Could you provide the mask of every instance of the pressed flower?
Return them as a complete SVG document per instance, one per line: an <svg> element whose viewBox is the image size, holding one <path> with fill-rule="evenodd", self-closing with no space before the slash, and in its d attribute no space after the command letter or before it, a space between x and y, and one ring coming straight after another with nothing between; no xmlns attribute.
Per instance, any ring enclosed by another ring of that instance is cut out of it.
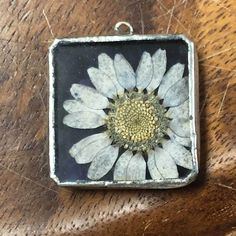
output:
<svg viewBox="0 0 236 236"><path fill-rule="evenodd" d="M116 54L114 60L104 53L98 55L98 68L88 68L88 74L94 88L79 84L73 84L70 91L74 99L65 101L63 105L65 110L70 114L64 117L63 123L69 127L81 129L94 129L101 126L106 127L104 132L88 136L72 146L69 152L78 164L91 163L87 175L89 179L99 180L113 168L113 180L146 180L147 167L152 179L167 179L179 177L177 165L192 170L192 154L186 147L191 147L190 136L189 107L188 92L188 77L183 77L185 65L178 63L174 65L166 72L167 60L166 51L159 49L152 56L147 52L143 52L136 72L122 54Z"/></svg>

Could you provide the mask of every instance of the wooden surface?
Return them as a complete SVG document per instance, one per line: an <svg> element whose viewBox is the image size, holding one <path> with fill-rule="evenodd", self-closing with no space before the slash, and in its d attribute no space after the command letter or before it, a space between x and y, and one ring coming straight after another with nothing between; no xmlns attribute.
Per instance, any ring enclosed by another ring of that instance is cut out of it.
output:
<svg viewBox="0 0 236 236"><path fill-rule="evenodd" d="M236 0L145 0L30 0L0 0L0 111L0 184L0 235L115 235L166 235L170 236L181 235L236 235L236 55ZM200 106L201 128L201 172L197 182L185 188L173 190L135 190L131 191L113 190L80 190L57 187L49 177L48 154L48 69L47 60L48 46L55 37L106 35L113 34L113 27L115 23L122 20L130 21L136 33L152 34L157 33L183 33L195 41L198 49L200 69Z"/></svg>

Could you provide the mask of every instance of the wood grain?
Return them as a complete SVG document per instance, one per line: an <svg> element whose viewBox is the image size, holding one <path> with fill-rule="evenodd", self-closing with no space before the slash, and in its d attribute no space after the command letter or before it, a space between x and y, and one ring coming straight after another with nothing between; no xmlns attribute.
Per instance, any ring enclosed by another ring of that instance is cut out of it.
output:
<svg viewBox="0 0 236 236"><path fill-rule="evenodd" d="M236 15L235 0L145 0L51 0L0 0L1 15L0 20L0 133L0 176L1 180L0 191L0 235L152 235L213 235L236 235L236 89L236 33L235 29ZM89 35L106 35L113 34L113 27L115 23L122 20L129 21L133 26L136 33L183 33L195 41L198 49L200 70L201 156L201 172L197 182L185 188L174 190L136 190L131 191L113 190L82 190L59 188L49 179L48 162L48 69L47 60L48 46L55 37L67 37Z"/></svg>

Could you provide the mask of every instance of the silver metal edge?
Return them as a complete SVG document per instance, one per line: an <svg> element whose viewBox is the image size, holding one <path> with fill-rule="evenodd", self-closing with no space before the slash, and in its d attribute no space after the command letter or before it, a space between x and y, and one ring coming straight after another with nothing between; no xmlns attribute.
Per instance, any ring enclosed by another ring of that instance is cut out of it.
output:
<svg viewBox="0 0 236 236"><path fill-rule="evenodd" d="M57 46L60 41L61 40L55 39L52 45L50 46L49 51L49 158L50 172L50 176L57 184L61 184L59 178L56 176L55 171L55 133L54 126L55 120L54 93L54 83L55 79L54 72L54 63L53 52L54 50Z"/></svg>
<svg viewBox="0 0 236 236"><path fill-rule="evenodd" d="M199 172L199 164L200 144L199 139L200 135L199 116L199 86L198 69L197 56L196 49L194 43L190 40L184 35L180 35L180 36L188 45L188 55L189 83L189 116L193 118L190 121L190 127L191 139L192 145L191 150L193 157L193 168L191 172L188 176L188 180L185 180L189 183L195 180Z"/></svg>
<svg viewBox="0 0 236 236"><path fill-rule="evenodd" d="M185 36L181 34L176 35L133 35L111 36L82 37L72 38L55 39L49 50L49 151L50 177L60 186L71 186L85 188L129 188L152 189L164 189L184 187L194 181L199 171L199 166L198 161L200 148L199 139L198 94L198 72L197 55L195 49L194 43ZM55 120L54 99L54 84L55 80L54 71L54 51L58 44L83 43L88 42L116 42L123 41L156 40L160 41L165 40L178 40L181 39L188 44L188 58L189 80L189 100L190 116L192 116L192 120L190 120L191 138L192 144L193 168L188 176L182 179L158 180L130 181L93 181L87 182L83 181L69 182L60 182L60 181L55 172L56 159L55 154L55 135L54 124Z"/></svg>

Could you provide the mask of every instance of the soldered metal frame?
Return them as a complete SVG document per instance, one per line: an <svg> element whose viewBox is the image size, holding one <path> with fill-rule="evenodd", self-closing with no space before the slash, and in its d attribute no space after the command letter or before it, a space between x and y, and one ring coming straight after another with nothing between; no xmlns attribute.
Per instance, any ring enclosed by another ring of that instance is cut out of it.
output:
<svg viewBox="0 0 236 236"><path fill-rule="evenodd" d="M194 181L199 171L200 138L199 129L199 109L198 72L198 63L196 50L193 42L189 40L186 36L180 34L176 35L164 35L158 34L156 35L126 35L87 37L71 38L55 39L49 50L49 152L50 172L50 176L59 186L70 186L88 188L129 188L152 189L165 189L182 187L187 185ZM189 107L190 127L191 149L193 165L193 169L191 171L186 177L173 179L155 180L152 179L136 181L91 181L79 180L72 182L61 182L56 174L55 127L55 93L56 93L54 85L56 79L55 75L54 60L54 53L58 45L67 45L76 43L83 44L83 43L96 42L100 43L113 42L142 41L141 40L161 42L159 41L182 40L188 45L188 59L189 81Z"/></svg>

